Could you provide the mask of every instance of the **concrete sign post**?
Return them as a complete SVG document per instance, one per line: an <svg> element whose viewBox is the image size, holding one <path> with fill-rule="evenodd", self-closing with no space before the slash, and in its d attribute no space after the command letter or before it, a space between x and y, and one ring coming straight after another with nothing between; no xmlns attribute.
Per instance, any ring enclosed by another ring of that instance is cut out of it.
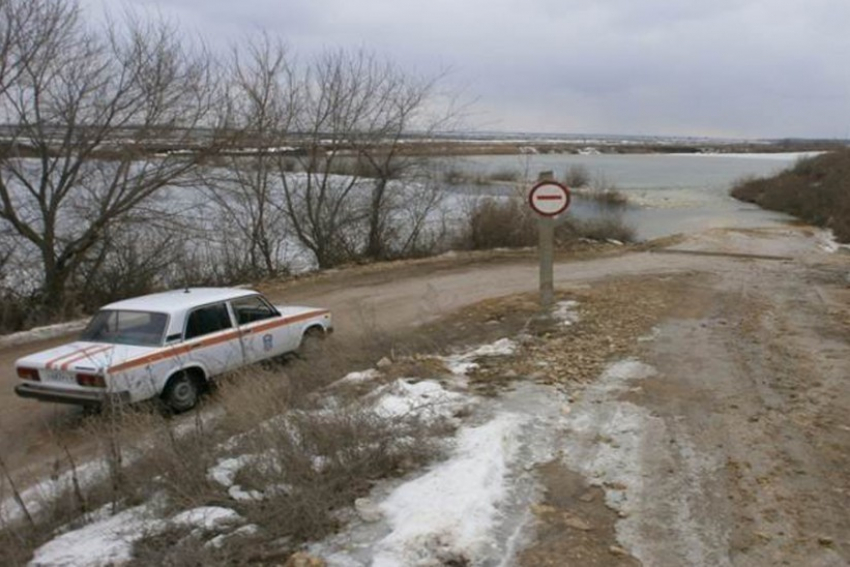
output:
<svg viewBox="0 0 850 567"><path fill-rule="evenodd" d="M531 207L539 216L538 224L539 230L540 288L540 299L541 307L545 310L550 310L554 302L554 278L553 274L555 218L569 207L570 201L570 194L567 187L553 180L552 171L540 172L538 183L533 186L529 193L529 203Z"/></svg>

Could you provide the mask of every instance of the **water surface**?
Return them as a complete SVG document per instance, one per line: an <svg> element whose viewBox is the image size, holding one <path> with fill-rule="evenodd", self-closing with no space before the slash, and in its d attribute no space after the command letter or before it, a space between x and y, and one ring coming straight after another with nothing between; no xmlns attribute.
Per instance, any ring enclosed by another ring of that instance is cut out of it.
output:
<svg viewBox="0 0 850 567"><path fill-rule="evenodd" d="M557 178L562 178L572 165L582 165L596 181L615 186L628 197L631 204L622 214L623 218L636 228L639 238L648 239L680 233L700 231L711 228L745 228L786 224L791 219L787 215L763 210L756 206L740 202L729 196L729 190L737 181L753 177L770 176L793 164L805 154L656 154L622 155L614 154L572 155L481 156L465 159L460 165L466 172L482 176L513 169L522 178L533 180L542 171L553 171ZM577 198L570 210L573 215L587 217L598 213L595 208ZM496 192L507 192L504 188Z"/></svg>

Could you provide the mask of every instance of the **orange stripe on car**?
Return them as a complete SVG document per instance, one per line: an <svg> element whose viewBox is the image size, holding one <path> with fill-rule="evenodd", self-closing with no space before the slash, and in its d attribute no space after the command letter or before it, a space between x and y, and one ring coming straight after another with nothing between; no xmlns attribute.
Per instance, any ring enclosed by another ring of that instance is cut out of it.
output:
<svg viewBox="0 0 850 567"><path fill-rule="evenodd" d="M46 368L53 368L53 365L59 363L61 360L79 355L84 355L88 354L92 351L103 348L103 345L90 345L92 346L85 347L81 349L77 349L70 352L56 357L46 362L45 365Z"/></svg>
<svg viewBox="0 0 850 567"><path fill-rule="evenodd" d="M93 349L86 352L82 352L70 359L65 361L61 366L61 370L67 370L71 364L95 355L103 353L110 350L114 348L111 344L106 346L102 346L99 348Z"/></svg>
<svg viewBox="0 0 850 567"><path fill-rule="evenodd" d="M107 368L109 373L120 372L162 360L179 356L196 349L212 346L237 338L243 333L238 329L223 334L173 347L164 348L156 352ZM245 329L251 333L264 331L324 315L330 312L326 310L320 310L262 324Z"/></svg>
<svg viewBox="0 0 850 567"><path fill-rule="evenodd" d="M306 313L300 315L277 321L273 321L255 326L249 328L250 332L260 332L288 324L297 323L297 322L312 318L329 313L329 311L317 311Z"/></svg>

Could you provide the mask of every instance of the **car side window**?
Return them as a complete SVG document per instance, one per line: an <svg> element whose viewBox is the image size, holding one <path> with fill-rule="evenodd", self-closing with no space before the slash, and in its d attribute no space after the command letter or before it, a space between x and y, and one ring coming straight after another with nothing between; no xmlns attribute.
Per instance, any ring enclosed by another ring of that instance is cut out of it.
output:
<svg viewBox="0 0 850 567"><path fill-rule="evenodd" d="M189 339L217 332L232 327L232 323L225 303L220 303L199 308L191 312L188 317L186 325L185 339Z"/></svg>
<svg viewBox="0 0 850 567"><path fill-rule="evenodd" d="M232 300L231 305L237 318L237 324L242 325L274 317L278 315L277 311L261 297L255 295Z"/></svg>

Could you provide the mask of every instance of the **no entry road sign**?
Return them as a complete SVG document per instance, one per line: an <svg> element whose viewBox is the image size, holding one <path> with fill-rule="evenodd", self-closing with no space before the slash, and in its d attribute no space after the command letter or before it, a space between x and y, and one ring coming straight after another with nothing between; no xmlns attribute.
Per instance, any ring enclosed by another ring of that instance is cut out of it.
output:
<svg viewBox="0 0 850 567"><path fill-rule="evenodd" d="M569 206L570 202L570 194L567 187L557 182L549 180L545 180L539 182L531 188L529 195L529 204L536 213L542 216L549 217L553 217L558 215L565 211Z"/></svg>

